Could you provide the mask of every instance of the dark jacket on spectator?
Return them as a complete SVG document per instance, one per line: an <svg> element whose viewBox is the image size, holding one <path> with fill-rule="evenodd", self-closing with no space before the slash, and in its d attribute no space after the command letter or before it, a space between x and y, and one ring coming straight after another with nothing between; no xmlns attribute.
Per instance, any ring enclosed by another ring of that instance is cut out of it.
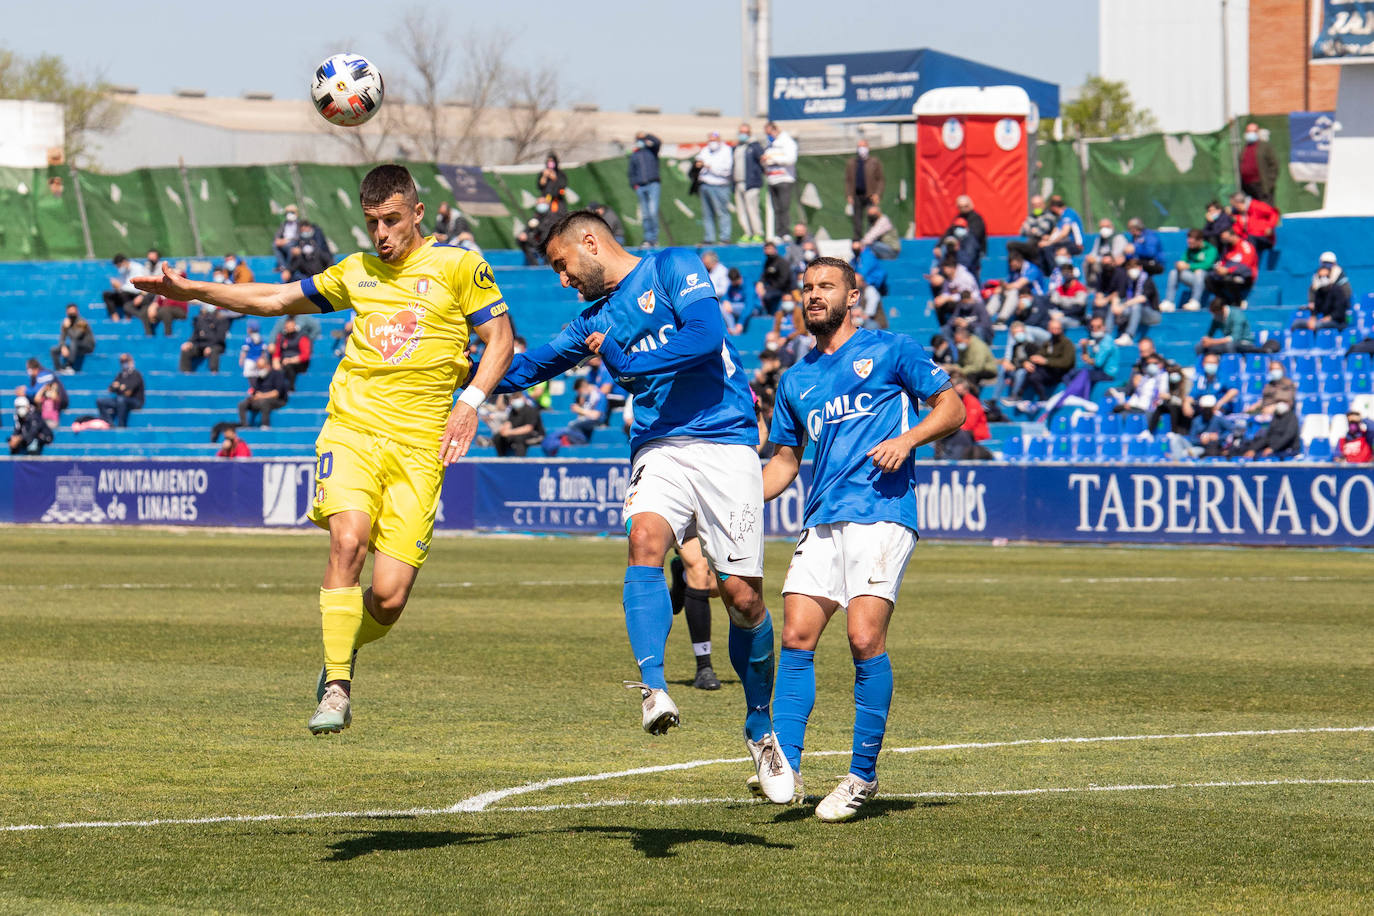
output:
<svg viewBox="0 0 1374 916"><path fill-rule="evenodd" d="M93 331L89 323L83 318L78 318L71 324L62 328L59 337L59 345L66 344L74 351L92 352L95 348L96 343Z"/></svg>
<svg viewBox="0 0 1374 916"><path fill-rule="evenodd" d="M865 184L864 198L881 197L885 186L885 179L882 164L878 159L871 154L862 160L863 164ZM845 181L846 197L856 197L857 175L860 159L857 155L850 158L846 167ZM856 201L855 206L860 206L860 202Z"/></svg>
<svg viewBox="0 0 1374 916"><path fill-rule="evenodd" d="M766 288L785 294L789 292L794 288L793 275L790 262L779 253L766 257L760 280Z"/></svg>
<svg viewBox="0 0 1374 916"><path fill-rule="evenodd" d="M656 136L646 133L643 138L644 146L635 148L629 157L628 168L629 183L634 187L660 181L659 166L659 153L662 143Z"/></svg>
<svg viewBox="0 0 1374 916"><path fill-rule="evenodd" d="M1296 411L1290 410L1282 414L1275 414L1268 426L1245 444L1245 449L1252 449L1257 452L1267 448L1280 455L1296 451L1300 438L1300 421Z"/></svg>
<svg viewBox="0 0 1374 916"><path fill-rule="evenodd" d="M193 319L192 331L189 341L197 348L214 347L225 348L229 318L217 310L206 309L202 308Z"/></svg>
<svg viewBox="0 0 1374 916"><path fill-rule="evenodd" d="M1234 222L1230 213L1223 209L1215 219L1206 221L1201 231L1205 239L1211 243L1220 252L1223 248L1220 238L1222 232L1232 227Z"/></svg>
<svg viewBox="0 0 1374 916"><path fill-rule="evenodd" d="M136 409L141 409L144 404L145 395L144 382L140 372L135 367L121 370L109 387L109 391L119 394L123 394L131 399L131 406Z"/></svg>
<svg viewBox="0 0 1374 916"><path fill-rule="evenodd" d="M278 398L284 403L288 400L289 392L289 386L284 373L280 369L270 368L265 374L252 380L250 389L251 393L262 393L275 390Z"/></svg>
<svg viewBox="0 0 1374 916"><path fill-rule="evenodd" d="M1314 289L1312 293L1313 315L1318 318L1328 318L1335 324L1343 328L1348 322L1348 311L1352 294L1349 279L1343 272L1336 274L1339 268L1334 266L1332 282L1328 285Z"/></svg>
<svg viewBox="0 0 1374 916"><path fill-rule="evenodd" d="M1046 367L1051 370L1061 375L1073 368L1076 362L1076 354L1074 345L1067 335L1062 334L1057 338L1052 338L1045 346L1043 352L1046 358Z"/></svg>

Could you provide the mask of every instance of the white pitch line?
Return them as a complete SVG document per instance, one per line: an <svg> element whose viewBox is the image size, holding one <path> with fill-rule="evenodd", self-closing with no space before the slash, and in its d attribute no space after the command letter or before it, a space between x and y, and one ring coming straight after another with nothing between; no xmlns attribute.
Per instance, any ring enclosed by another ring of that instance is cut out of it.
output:
<svg viewBox="0 0 1374 916"><path fill-rule="evenodd" d="M393 818L461 813L504 812L532 812L635 805L685 805L751 801L725 798L604 801L533 806L490 807L498 800L560 786L698 768L706 766L749 762L749 757L709 759L545 780L476 795L448 807L277 814L231 815L191 818L165 818L119 821L77 821L52 824L0 825L0 833L74 829L135 828L359 818ZM1193 733L1027 739L992 742L969 742L886 749L890 753L909 753L950 750L969 750L1041 745L1105 743L1110 742L1195 739L1334 733L1374 732L1374 726L1352 726L1203 732ZM1100 791L1288 785L1343 785L1374 784L1374 780L1295 780L1069 788L1050 788L969 792L931 792L906 795L885 794L885 797L982 797ZM806 751L806 757L843 756L851 751Z"/></svg>
<svg viewBox="0 0 1374 916"><path fill-rule="evenodd" d="M1326 778L1317 779L1294 778L1290 779L1215 781L1188 783L1101 785L1078 787L1049 787L1001 790L955 791L930 791L914 793L879 793L878 799L983 798L1102 792L1150 791L1195 789L1294 786L1329 786L1374 785L1374 779ZM724 803L763 804L762 800L751 798L674 798L651 800L607 800L587 802L505 807L490 809L489 813L523 813L642 806L646 807L719 804Z"/></svg>
<svg viewBox="0 0 1374 916"><path fill-rule="evenodd" d="M886 752L898 754L958 750L972 750L1040 745L1074 744L1267 736L1326 733L1374 732L1374 726L1355 726L1257 730L1221 731L1192 733L1044 738L988 742L971 742L891 748ZM514 787L478 794L455 804L450 810L471 812L484 810L494 803L512 797L566 785L698 768L706 766L750 762L748 757L713 759L644 767L589 775L570 776L532 782ZM816 751L804 753L808 757L843 756L851 751Z"/></svg>

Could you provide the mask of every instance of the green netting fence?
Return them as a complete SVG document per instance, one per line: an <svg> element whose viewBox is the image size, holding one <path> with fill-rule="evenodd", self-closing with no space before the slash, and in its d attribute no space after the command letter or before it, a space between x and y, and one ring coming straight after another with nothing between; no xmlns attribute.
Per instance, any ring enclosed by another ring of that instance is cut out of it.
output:
<svg viewBox="0 0 1374 916"><path fill-rule="evenodd" d="M78 172L64 166L41 169L0 168L0 260L107 258L119 250L135 255L153 246L170 255L268 254L285 204L297 202L303 214L318 224L340 252L370 247L357 201L357 186L369 167L299 163L273 166L157 168L112 175ZM1041 142L1035 149L1034 187L1058 192L1086 218L1139 216L1152 226L1198 224L1206 201L1229 193L1235 186L1232 139L1226 130L1206 134L1154 135L1119 141ZM850 236L850 218L845 214L843 179L847 155L801 156L793 208L813 230L839 239ZM465 209L480 246L513 248L518 224L529 215L536 197L537 171L497 169L482 173L500 203ZM622 216L631 244L643 240L635 195L627 183L627 159L619 157L568 168L570 201L576 206L597 199ZM663 157L660 243L695 245L701 238L699 198L689 194L688 161ZM912 223L914 147L907 145L874 151L886 172L884 208L904 230ZM1275 195L1283 213L1317 209L1322 205L1322 185L1298 185L1284 169ZM439 167L433 163L407 163L430 212L453 197ZM1287 163L1289 146L1286 117L1252 118L1268 129L1279 161ZM53 175L63 178L64 193L54 196L46 186Z"/></svg>

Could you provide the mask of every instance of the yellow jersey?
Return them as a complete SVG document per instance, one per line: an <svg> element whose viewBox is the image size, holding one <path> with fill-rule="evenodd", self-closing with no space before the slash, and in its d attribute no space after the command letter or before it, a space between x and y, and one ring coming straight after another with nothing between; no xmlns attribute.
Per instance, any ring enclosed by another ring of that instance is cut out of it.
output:
<svg viewBox="0 0 1374 916"><path fill-rule="evenodd" d="M324 271L301 281L303 293L325 313L353 309L355 316L345 352L330 384L328 415L343 425L418 447L438 447L457 386L470 370L466 352L471 329L508 311L488 263L476 252L436 245L430 237L401 263L392 266L371 253L356 253Z"/></svg>

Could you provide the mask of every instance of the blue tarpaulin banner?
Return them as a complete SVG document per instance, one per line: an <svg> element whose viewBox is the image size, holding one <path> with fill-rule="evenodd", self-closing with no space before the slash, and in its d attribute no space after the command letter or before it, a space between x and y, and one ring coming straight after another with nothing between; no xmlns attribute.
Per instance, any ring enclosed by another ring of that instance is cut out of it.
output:
<svg viewBox="0 0 1374 916"><path fill-rule="evenodd" d="M1374 0L1324 0L1321 26L1312 46L1311 59L1315 62L1349 63L1374 62Z"/></svg>
<svg viewBox="0 0 1374 916"><path fill-rule="evenodd" d="M1327 180L1330 147L1335 130L1336 124L1333 112L1294 112L1289 115L1290 143L1289 172L1296 182L1323 182Z"/></svg>
<svg viewBox="0 0 1374 916"><path fill-rule="evenodd" d="M1168 465L920 463L916 470L920 534L935 539L1352 547L1374 547L1374 467L1278 463L1214 463ZM112 460L0 459L0 523L308 527L314 468L312 460ZM440 530L508 531L616 535L624 532L623 503L630 475L626 460L507 460L466 461L448 469L437 524ZM799 535L810 466L804 463L800 480L764 510L767 535L789 537Z"/></svg>
<svg viewBox="0 0 1374 916"><path fill-rule="evenodd" d="M1043 118L1059 115L1059 87L1055 84L929 49L769 58L769 117L774 120L795 120L829 118L862 119L912 118L912 107L921 94L931 89L956 86L982 87L1008 85L1023 87Z"/></svg>

